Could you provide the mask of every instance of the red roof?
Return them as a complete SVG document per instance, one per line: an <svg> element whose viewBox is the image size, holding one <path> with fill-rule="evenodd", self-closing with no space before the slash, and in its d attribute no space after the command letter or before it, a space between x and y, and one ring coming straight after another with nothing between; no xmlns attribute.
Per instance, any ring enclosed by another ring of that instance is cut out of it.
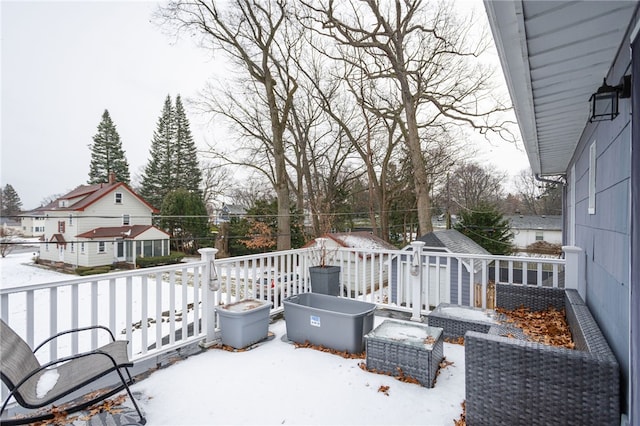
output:
<svg viewBox="0 0 640 426"><path fill-rule="evenodd" d="M43 210L76 211L82 211L92 204L110 194L119 188L124 189L128 191L143 203L154 213L160 212L136 193L128 186L124 183L120 182L113 183L105 183L90 185L81 185L47 205ZM59 207L59 200L70 200L79 197L83 197L82 199L66 207Z"/></svg>
<svg viewBox="0 0 640 426"><path fill-rule="evenodd" d="M66 244L66 242L63 236L64 235L57 233L59 234L53 234L49 241L51 242L55 242L54 241L59 244Z"/></svg>

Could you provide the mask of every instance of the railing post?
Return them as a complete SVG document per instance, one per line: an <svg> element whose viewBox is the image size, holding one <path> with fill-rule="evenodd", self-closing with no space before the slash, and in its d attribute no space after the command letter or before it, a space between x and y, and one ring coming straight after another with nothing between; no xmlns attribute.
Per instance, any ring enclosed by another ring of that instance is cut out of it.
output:
<svg viewBox="0 0 640 426"><path fill-rule="evenodd" d="M422 287L423 283L422 276L422 249L425 243L421 241L411 241L412 251L410 270L410 279L412 291L412 312L411 321L421 321L422 297Z"/></svg>
<svg viewBox="0 0 640 426"><path fill-rule="evenodd" d="M572 289L577 289L582 298L586 303L586 285L585 262L584 252L580 247L574 246L563 246L562 249L565 254L565 288Z"/></svg>
<svg viewBox="0 0 640 426"><path fill-rule="evenodd" d="M215 268L215 255L219 249L211 248L202 248L197 251L201 254L201 260L206 261L205 271L201 280L202 290L202 305L203 307L202 318L204 322L204 328L206 331L206 340L202 345L206 347L216 342L215 329L215 294L219 288L219 283L216 269Z"/></svg>

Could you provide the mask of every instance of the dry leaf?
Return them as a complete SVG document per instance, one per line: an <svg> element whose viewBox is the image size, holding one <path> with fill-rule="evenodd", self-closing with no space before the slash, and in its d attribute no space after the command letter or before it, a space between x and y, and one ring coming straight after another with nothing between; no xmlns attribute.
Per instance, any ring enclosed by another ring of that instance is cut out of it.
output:
<svg viewBox="0 0 640 426"><path fill-rule="evenodd" d="M552 307L542 311L533 312L529 309L522 306L518 308L511 310L496 308L496 312L503 314L507 318L506 322L514 324L518 328L522 329L528 340L553 346L564 347L572 350L575 347L566 318L564 310L558 310ZM506 337L514 337L511 333Z"/></svg>
<svg viewBox="0 0 640 426"><path fill-rule="evenodd" d="M466 400L461 403L462 408L462 412L460 418L458 419L454 419L454 426L466 426Z"/></svg>
<svg viewBox="0 0 640 426"><path fill-rule="evenodd" d="M307 341L304 343L295 343L295 348L309 348L317 350L323 352L325 352L341 356L348 359L365 359L366 357L365 352L357 353L356 354L343 351L338 351L334 349L324 347L320 345L314 345Z"/></svg>

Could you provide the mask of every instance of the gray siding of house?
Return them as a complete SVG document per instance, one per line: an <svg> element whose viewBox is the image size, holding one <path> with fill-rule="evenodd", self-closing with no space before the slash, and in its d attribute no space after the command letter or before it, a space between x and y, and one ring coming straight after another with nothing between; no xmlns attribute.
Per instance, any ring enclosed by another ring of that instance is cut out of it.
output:
<svg viewBox="0 0 640 426"><path fill-rule="evenodd" d="M614 351L622 369L624 381L623 390L627 387L629 374L629 339L630 255L629 251L631 231L630 202L629 197L631 185L631 103L629 99L621 99L619 105L620 114L615 120L587 124L567 171L571 172L571 165L575 163L575 210L575 243L586 252L586 302ZM624 74L628 74L630 64L629 39L627 35L607 80L614 86ZM596 141L596 157L595 214L589 214L589 147Z"/></svg>
<svg viewBox="0 0 640 426"><path fill-rule="evenodd" d="M633 123L632 134L632 151L631 210L631 259L640 259L640 120L635 119ZM631 309L631 344L630 357L631 361L630 376L631 381L630 392L630 402L631 424L637 424L640 410L640 376L637 372L640 365L640 339L637 332L637 328L640 323L640 309ZM631 266L631 306L640 307L640 266L636 260ZM633 75L640 76L640 36L635 37L633 53ZM636 78L633 83L633 90L632 94L633 110L637 114L640 109L640 79Z"/></svg>

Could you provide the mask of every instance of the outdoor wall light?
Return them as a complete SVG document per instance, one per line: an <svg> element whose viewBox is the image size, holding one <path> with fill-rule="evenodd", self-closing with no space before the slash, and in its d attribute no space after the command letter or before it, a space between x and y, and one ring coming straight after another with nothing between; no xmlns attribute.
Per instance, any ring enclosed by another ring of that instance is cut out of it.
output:
<svg viewBox="0 0 640 426"><path fill-rule="evenodd" d="M593 122L611 120L615 119L619 113L618 106L618 102L619 98L629 98L631 93L631 76L629 75L623 77L619 85L615 86L611 86L606 83L606 77L603 81L602 86L598 88L597 92L593 93L589 99L591 112L589 122Z"/></svg>

